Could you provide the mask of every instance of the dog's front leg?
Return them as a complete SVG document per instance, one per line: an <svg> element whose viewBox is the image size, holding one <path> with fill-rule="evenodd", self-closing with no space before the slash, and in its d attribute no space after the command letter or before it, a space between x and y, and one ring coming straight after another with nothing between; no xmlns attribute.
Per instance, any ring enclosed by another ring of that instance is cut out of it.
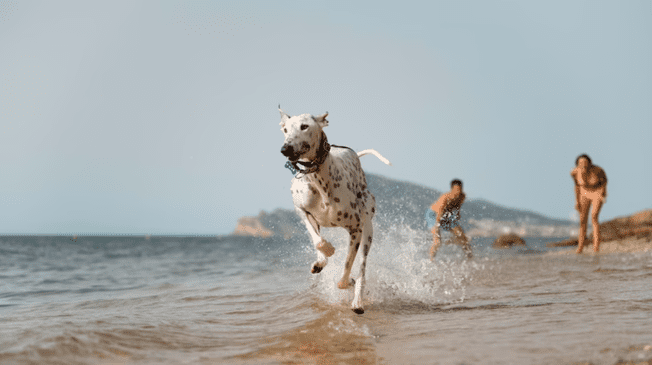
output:
<svg viewBox="0 0 652 365"><path fill-rule="evenodd" d="M319 233L320 227L314 217L308 212L302 209L296 209L301 219L305 224L312 241L313 245L317 251L317 260L312 264L311 273L315 274L321 272L323 268L327 265L328 260L327 258L333 255L335 250L333 246L327 241L322 238Z"/></svg>

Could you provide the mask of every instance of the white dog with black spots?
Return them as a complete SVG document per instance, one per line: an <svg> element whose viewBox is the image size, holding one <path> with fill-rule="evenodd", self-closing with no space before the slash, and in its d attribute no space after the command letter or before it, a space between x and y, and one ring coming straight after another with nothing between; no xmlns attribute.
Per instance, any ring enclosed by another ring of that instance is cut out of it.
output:
<svg viewBox="0 0 652 365"><path fill-rule="evenodd" d="M359 157L368 154L373 154L386 164L392 164L376 151L371 149L357 153L347 147L330 145L323 130L329 123L326 119L328 113L318 116L307 114L289 116L279 107L281 118L281 128L285 137L281 153L288 158L291 165L300 172L292 179L291 190L295 209L306 226L317 253L317 260L312 264L311 273L319 273L327 264L328 258L334 254L335 248L320 236L320 227L343 227L350 233L350 241L343 273L338 285L341 290L355 286L355 293L351 309L358 314L364 313L362 297L365 285L366 262L373 238L372 218L375 213L375 197L368 191L365 175L361 167ZM356 280L350 278L351 271L356 255L362 243L362 252L360 273Z"/></svg>

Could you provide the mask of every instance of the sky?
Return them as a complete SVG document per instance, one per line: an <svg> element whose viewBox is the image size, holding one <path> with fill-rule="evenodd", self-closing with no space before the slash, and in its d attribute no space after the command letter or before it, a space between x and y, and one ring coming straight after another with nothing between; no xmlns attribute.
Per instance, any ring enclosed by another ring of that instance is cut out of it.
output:
<svg viewBox="0 0 652 365"><path fill-rule="evenodd" d="M600 215L602 221L652 208L652 7L651 1L326 1L34 1L0 0L0 233L117 234L226 234L234 230L238 218L280 208L292 209L290 174L280 150L283 141L278 104L290 115L329 113L328 141L358 150L374 148L394 164L388 167L371 155L361 159L365 171L446 191L452 178L462 179L467 196L563 219L574 217L574 192L570 172L578 155L586 152L608 174L608 197Z"/></svg>

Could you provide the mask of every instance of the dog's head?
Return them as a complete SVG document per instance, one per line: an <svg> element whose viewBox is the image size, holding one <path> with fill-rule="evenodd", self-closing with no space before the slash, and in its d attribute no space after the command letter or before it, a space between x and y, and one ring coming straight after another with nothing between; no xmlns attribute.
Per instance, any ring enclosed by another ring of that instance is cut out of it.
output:
<svg viewBox="0 0 652 365"><path fill-rule="evenodd" d="M328 113L318 116L313 116L309 114L304 114L296 116L290 116L278 107L281 115L281 130L285 135L284 143L281 149L281 153L291 161L296 161L301 159L312 160L316 158L318 151L326 140L323 130L328 124L326 117Z"/></svg>

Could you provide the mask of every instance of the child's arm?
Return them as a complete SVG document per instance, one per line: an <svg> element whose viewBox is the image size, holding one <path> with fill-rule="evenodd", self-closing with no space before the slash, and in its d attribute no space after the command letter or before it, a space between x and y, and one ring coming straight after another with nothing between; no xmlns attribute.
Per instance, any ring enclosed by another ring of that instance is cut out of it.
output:
<svg viewBox="0 0 652 365"><path fill-rule="evenodd" d="M446 200L448 196L447 192L446 194L442 194L435 204L433 204L432 209L436 214L436 222L437 226L439 224L442 217Z"/></svg>

